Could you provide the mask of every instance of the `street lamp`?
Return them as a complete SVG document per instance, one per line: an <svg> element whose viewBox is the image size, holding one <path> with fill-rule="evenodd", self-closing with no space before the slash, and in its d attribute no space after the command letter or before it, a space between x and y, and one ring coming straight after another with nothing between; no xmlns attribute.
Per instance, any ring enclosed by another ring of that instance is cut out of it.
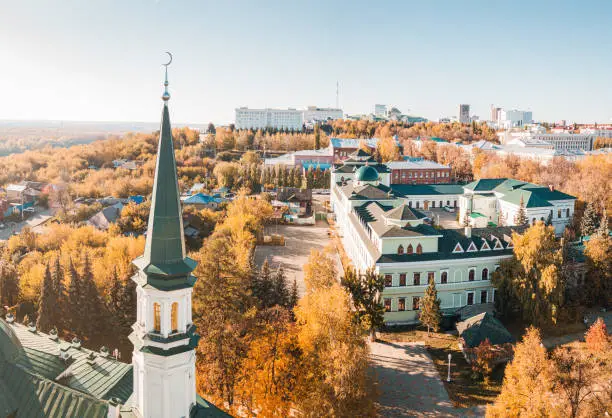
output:
<svg viewBox="0 0 612 418"><path fill-rule="evenodd" d="M449 352L448 357L448 369L447 382L450 383L451 381L451 355Z"/></svg>

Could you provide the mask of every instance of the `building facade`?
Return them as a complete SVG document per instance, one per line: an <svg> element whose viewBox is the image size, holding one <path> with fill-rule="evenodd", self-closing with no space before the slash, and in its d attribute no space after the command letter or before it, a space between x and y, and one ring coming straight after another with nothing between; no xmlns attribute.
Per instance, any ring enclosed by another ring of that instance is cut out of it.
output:
<svg viewBox="0 0 612 418"><path fill-rule="evenodd" d="M526 226L505 225L500 226L487 223L483 226L449 229L432 227L430 210L444 206L457 207L481 197L486 199L472 207L494 217L498 207L497 200L486 201L499 193L499 208L512 216L510 209L519 193L529 193L527 214L539 220L552 209L561 211L562 217L554 216L553 223L556 230L567 224L573 214L573 197L539 186L506 179L481 180L466 186L455 184L428 185L390 184L392 174L385 176L379 166L361 165L357 169L346 167L355 164L353 155L346 164L336 166L332 174L332 186L330 202L344 247L355 268L361 271L373 266L378 273L384 276L385 282L382 298L385 309L385 323L392 325L418 323L421 301L430 280L435 281L444 315L455 315L471 305L490 304L495 301L496 293L491 281L491 275L504 259L512 257L513 250L512 235L513 231L522 232Z"/></svg>
<svg viewBox="0 0 612 418"><path fill-rule="evenodd" d="M555 150L573 150L592 151L595 138L595 135L591 134L556 133L551 133L549 134L546 133L542 134L531 134L532 138L544 141L552 144Z"/></svg>
<svg viewBox="0 0 612 418"><path fill-rule="evenodd" d="M521 127L526 125L532 123L533 117L531 111L526 111L513 109L511 110L506 110L502 109L500 113L499 121L499 126L507 129L515 127Z"/></svg>
<svg viewBox="0 0 612 418"><path fill-rule="evenodd" d="M459 107L459 122L465 124L470 123L470 105L468 104L460 104Z"/></svg>
<svg viewBox="0 0 612 418"><path fill-rule="evenodd" d="M391 184L446 184L451 182L451 171L450 167L431 161L416 158L412 158L404 161L395 161L387 163L387 167L391 170Z"/></svg>
<svg viewBox="0 0 612 418"><path fill-rule="evenodd" d="M236 129L263 129L270 128L275 129L302 130L303 122L303 111L295 109L273 109L269 108L263 109L250 109L245 107L235 109L235 123Z"/></svg>
<svg viewBox="0 0 612 418"><path fill-rule="evenodd" d="M309 106L304 110L302 112L302 118L304 123L341 119L343 118L343 110L336 108L321 108L314 106Z"/></svg>

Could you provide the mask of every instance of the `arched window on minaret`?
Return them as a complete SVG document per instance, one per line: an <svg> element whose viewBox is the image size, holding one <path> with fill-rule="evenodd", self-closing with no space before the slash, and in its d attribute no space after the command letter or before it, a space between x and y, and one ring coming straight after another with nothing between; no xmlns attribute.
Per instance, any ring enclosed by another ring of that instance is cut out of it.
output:
<svg viewBox="0 0 612 418"><path fill-rule="evenodd" d="M160 305L159 303L155 303L153 304L154 322L154 332L161 332L161 322Z"/></svg>
<svg viewBox="0 0 612 418"><path fill-rule="evenodd" d="M173 333L178 332L178 302L173 302L171 308L171 332Z"/></svg>

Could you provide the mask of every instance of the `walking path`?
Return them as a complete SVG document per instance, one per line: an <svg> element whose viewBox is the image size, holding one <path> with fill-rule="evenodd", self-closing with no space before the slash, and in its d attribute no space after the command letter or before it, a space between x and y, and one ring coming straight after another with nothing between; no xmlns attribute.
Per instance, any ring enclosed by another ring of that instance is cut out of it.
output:
<svg viewBox="0 0 612 418"><path fill-rule="evenodd" d="M370 344L371 354L371 367L376 376L379 395L379 416L384 417L471 417L484 416L484 406L466 410L454 408L434 365L423 343L399 343L375 342Z"/></svg>

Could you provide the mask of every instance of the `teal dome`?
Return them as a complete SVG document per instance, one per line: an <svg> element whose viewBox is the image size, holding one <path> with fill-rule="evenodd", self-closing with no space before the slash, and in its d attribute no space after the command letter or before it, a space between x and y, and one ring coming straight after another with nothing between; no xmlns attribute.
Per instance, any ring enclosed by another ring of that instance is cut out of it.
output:
<svg viewBox="0 0 612 418"><path fill-rule="evenodd" d="M379 176L377 171L374 167L365 165L359 168L356 172L356 179L359 181L363 181L370 182L377 181Z"/></svg>

